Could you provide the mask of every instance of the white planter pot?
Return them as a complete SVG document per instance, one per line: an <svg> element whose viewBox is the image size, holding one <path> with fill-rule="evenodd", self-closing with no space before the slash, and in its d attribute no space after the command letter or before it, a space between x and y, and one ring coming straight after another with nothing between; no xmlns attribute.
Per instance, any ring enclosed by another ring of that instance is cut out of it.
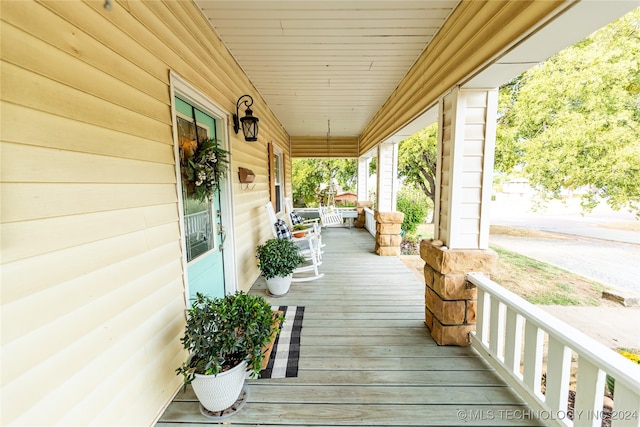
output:
<svg viewBox="0 0 640 427"><path fill-rule="evenodd" d="M195 378L192 382L192 387L198 399L204 408L210 411L215 412L221 411L230 407L238 400L246 378L247 362L244 361L230 370L216 375L205 375L195 374Z"/></svg>
<svg viewBox="0 0 640 427"><path fill-rule="evenodd" d="M269 291L272 296L281 296L285 294L289 291L292 280L292 274L284 277L276 276L272 278L266 280Z"/></svg>

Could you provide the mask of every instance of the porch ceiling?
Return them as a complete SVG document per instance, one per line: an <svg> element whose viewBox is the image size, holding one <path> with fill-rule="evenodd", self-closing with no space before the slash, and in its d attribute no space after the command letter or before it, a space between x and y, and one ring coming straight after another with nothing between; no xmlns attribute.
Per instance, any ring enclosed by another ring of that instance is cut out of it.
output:
<svg viewBox="0 0 640 427"><path fill-rule="evenodd" d="M420 1L381 0L267 1L243 1L195 0L290 135L295 136L327 136L329 119L331 136L358 136L383 104L458 4L460 0Z"/></svg>
<svg viewBox="0 0 640 427"><path fill-rule="evenodd" d="M330 131L331 136L351 140L349 148L360 156L384 140L401 140L436 120L434 109L438 98L452 86L484 88L496 87L638 6L638 0L506 1L502 2L447 0L256 0L252 1L194 0L287 131L300 157L328 156L316 142Z"/></svg>

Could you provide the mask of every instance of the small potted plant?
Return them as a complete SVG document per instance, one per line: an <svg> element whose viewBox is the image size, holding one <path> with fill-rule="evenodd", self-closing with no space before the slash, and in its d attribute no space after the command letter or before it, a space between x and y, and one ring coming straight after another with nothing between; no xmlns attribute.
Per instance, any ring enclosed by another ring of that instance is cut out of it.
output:
<svg viewBox="0 0 640 427"><path fill-rule="evenodd" d="M176 371L178 375L183 374L185 387L190 383L201 405L201 412L206 415L203 408L211 412L222 411L232 406L238 399L242 391L247 371L254 377L260 373L265 348L273 335L279 331L278 322L283 320L282 316L274 313L270 304L262 297L239 292L220 298L212 298L199 293L191 308L187 310L187 321L181 342L191 355Z"/></svg>
<svg viewBox="0 0 640 427"><path fill-rule="evenodd" d="M305 261L304 256L300 254L298 246L289 239L280 239L275 238L267 240L263 245L257 245L258 267L266 281L269 291L272 296L280 296L286 294L289 290L293 272L299 265Z"/></svg>
<svg viewBox="0 0 640 427"><path fill-rule="evenodd" d="M304 237L308 228L306 225L300 224L295 224L293 227L293 236L297 238L301 238Z"/></svg>

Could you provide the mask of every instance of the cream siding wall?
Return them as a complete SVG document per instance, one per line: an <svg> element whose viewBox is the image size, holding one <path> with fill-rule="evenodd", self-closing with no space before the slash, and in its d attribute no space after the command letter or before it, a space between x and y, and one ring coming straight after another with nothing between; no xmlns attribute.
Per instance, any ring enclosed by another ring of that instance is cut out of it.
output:
<svg viewBox="0 0 640 427"><path fill-rule="evenodd" d="M234 201L234 213L237 260L238 280L242 290L248 290L259 274L255 253L256 246L272 236L266 212L264 206L270 197L269 183L268 154L266 142L260 137L258 142L248 143L243 140L235 146L232 159L230 175L233 179ZM291 159L288 153L288 143L281 144L273 140L272 142L283 150L285 170L285 195L291 195ZM256 175L255 182L248 186L239 182L238 167L244 167L252 170ZM260 128L260 135L266 129ZM260 117L260 125L262 125L262 117Z"/></svg>
<svg viewBox="0 0 640 427"><path fill-rule="evenodd" d="M346 137L330 136L329 140L325 137L304 137L296 136L291 138L291 153L293 157L300 158L323 158L327 157L344 158L355 158L359 156L358 152L359 142L357 137Z"/></svg>
<svg viewBox="0 0 640 427"><path fill-rule="evenodd" d="M497 89L489 90L461 90L456 88L444 97L440 105L440 134L439 155L440 163L438 171L440 185L436 219L437 237L452 249L484 249L488 247L489 213L494 155L497 102Z"/></svg>
<svg viewBox="0 0 640 427"><path fill-rule="evenodd" d="M246 291L258 275L254 246L269 236L262 206L268 200L267 141L275 142L288 154L288 136L192 2L115 2L111 13L104 10L101 2L44 2L24 1L2 3L1 121L2 347L2 424L151 425L182 383L173 371L185 357L179 342L184 322L182 265L173 146L169 70L176 72L231 115L238 97L247 92L255 98L254 112L260 119L260 141L249 144L231 132L236 249L239 286ZM258 182L252 191L242 191L236 172L239 165L255 170Z"/></svg>

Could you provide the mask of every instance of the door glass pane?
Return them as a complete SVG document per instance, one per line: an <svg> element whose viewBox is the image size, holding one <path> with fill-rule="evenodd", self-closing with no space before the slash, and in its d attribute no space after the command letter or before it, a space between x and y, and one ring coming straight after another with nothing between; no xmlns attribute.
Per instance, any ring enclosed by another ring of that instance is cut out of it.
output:
<svg viewBox="0 0 640 427"><path fill-rule="evenodd" d="M182 180L184 224L186 242L187 258L188 262L213 249L215 244L213 236L213 220L212 203L206 200L202 202L193 195L194 182L185 179L185 173L181 173ZM177 116L178 140L181 148L181 172L197 148L197 141L208 139L208 130L198 125L198 136L196 140L194 123Z"/></svg>

